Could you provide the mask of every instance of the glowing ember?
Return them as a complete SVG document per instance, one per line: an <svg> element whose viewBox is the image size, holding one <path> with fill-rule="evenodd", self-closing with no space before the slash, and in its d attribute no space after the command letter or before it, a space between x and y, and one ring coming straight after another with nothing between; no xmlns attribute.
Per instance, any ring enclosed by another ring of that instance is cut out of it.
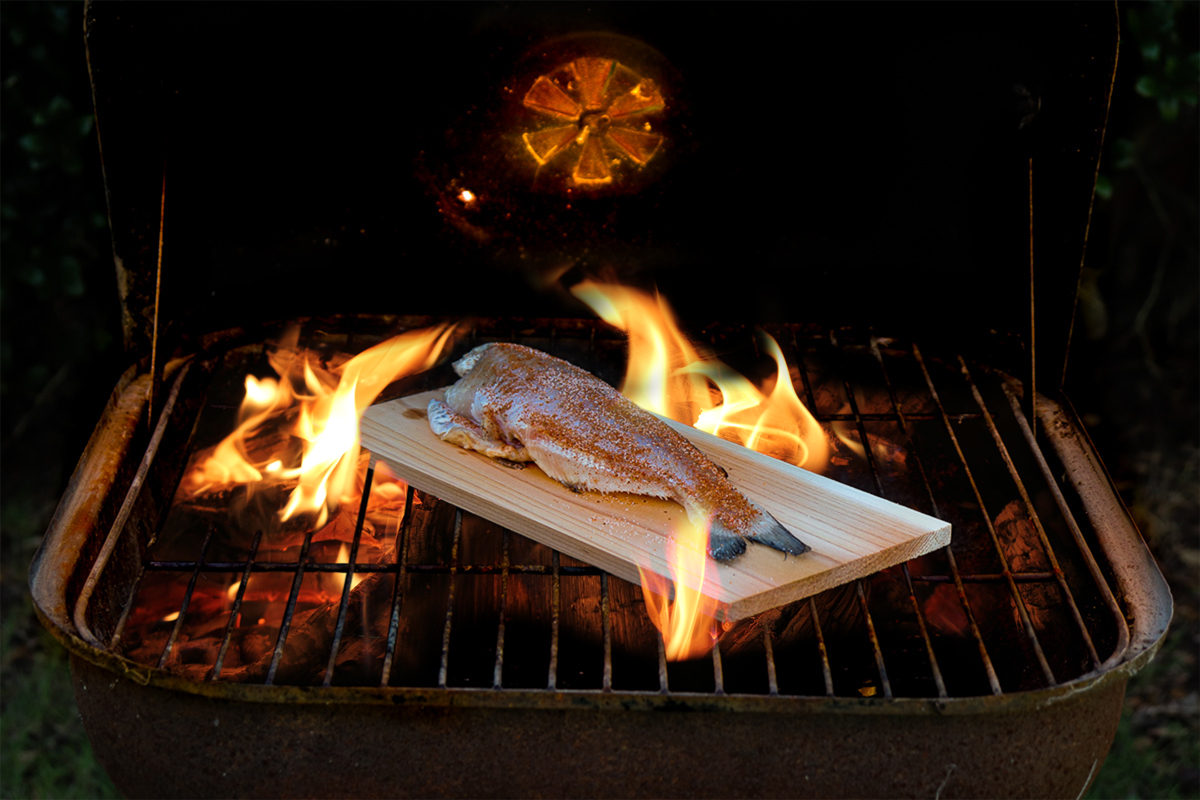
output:
<svg viewBox="0 0 1200 800"><path fill-rule="evenodd" d="M345 583L345 573L331 573L329 583L329 593L340 598L341 593ZM349 563L350 548L343 542L337 556L336 563ZM357 573L352 577L350 586L351 590L365 579L367 575L363 573Z"/></svg>

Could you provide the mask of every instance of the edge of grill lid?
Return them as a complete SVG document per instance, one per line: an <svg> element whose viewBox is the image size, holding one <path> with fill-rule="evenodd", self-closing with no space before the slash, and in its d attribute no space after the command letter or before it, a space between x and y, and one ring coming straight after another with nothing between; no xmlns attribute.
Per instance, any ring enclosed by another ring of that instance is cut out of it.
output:
<svg viewBox="0 0 1200 800"><path fill-rule="evenodd" d="M677 8L601 4L541 10L466 5L218 6L199 16L170 5L88 4L85 26L128 349L135 356L150 352L165 165L166 195L161 299L164 341L257 321L331 312L563 315L564 299L530 287L563 269L609 269L628 280L655 281L688 318L870 323L894 331L963 337L995 330L1030 338L1029 160L1033 162L1034 255L1040 386L1058 386L1064 360L1116 54L1117 22L1113 8L1097 4L873 6L869 11L831 4L696 9L680 27ZM518 66L546 40L583 30L626 36L661 54L675 76L665 114L677 116L664 147L675 160L643 193L613 198L580 195L555 206L520 186L494 185L477 197L493 226L485 242L463 235L438 209L448 190L481 183L497 137L518 134L487 127L503 97L521 97ZM699 274L752 280L735 288L696 287Z"/></svg>

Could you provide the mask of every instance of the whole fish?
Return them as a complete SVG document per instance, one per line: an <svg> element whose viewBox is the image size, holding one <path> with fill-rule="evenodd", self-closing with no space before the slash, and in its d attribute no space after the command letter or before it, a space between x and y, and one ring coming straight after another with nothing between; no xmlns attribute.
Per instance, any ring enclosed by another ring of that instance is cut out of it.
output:
<svg viewBox="0 0 1200 800"><path fill-rule="evenodd" d="M507 343L489 343L473 349L452 365L461 379L446 390L445 401L431 400L427 413L432 430L443 440L497 459L532 463L573 491L623 492L669 499L683 506L692 524L709 528L708 554L725 562L746 551L746 541L757 542L794 555L810 549L769 514L740 493L722 470L680 434L588 372L533 348Z"/></svg>

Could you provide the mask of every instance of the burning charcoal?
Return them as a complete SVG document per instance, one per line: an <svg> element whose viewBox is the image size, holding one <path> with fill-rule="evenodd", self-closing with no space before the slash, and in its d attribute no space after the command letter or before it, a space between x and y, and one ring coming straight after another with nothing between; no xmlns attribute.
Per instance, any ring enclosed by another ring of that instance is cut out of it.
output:
<svg viewBox="0 0 1200 800"><path fill-rule="evenodd" d="M765 626L772 629L774 648L785 648L816 641L816 633L809 599L804 599L738 622L722 634L720 641L723 652L733 657L761 645L761 627ZM862 628L864 621L855 583L851 583L828 590L813 597L823 637L827 640L853 635Z"/></svg>
<svg viewBox="0 0 1200 800"><path fill-rule="evenodd" d="M1007 504L994 520L994 526L1011 570L1015 572L1045 572L1050 570L1050 564L1043 550L1039 535L1033 522L1027 518L1019 501L1013 500Z"/></svg>
<svg viewBox="0 0 1200 800"><path fill-rule="evenodd" d="M283 648L282 658L275 679L276 684L301 685L312 683L312 673L323 652L326 657L332 640L333 622L329 617L333 604L327 603L296 615L292 619L292 627ZM261 683L266 679L274 653L273 645L255 661L232 669L221 668L220 679L232 682Z"/></svg>
<svg viewBox="0 0 1200 800"><path fill-rule="evenodd" d="M336 660L335 668L331 681L334 685L374 685L379 683L386 650L386 638L349 637L345 640Z"/></svg>
<svg viewBox="0 0 1200 800"><path fill-rule="evenodd" d="M274 682L283 685L311 685L322 681L332 645L338 613L338 602L327 601L319 606L296 614L293 618ZM357 631L370 622L364 618L365 609L378 608L382 614L390 607L391 588L386 573L372 573L352 588L348 596L344 631ZM234 682L256 683L265 681L274 653L276 638L253 632L241 640L240 655L245 666L223 667L219 679Z"/></svg>
<svg viewBox="0 0 1200 800"><path fill-rule="evenodd" d="M215 637L208 637L197 640L185 640L181 634L180 640L177 640L172 650L171 659L177 664L202 664L210 667L215 663L220 644L220 639Z"/></svg>
<svg viewBox="0 0 1200 800"><path fill-rule="evenodd" d="M149 631L142 639L135 643L131 643L131 647L123 653L127 659L142 664L157 664L163 650L170 635L170 629Z"/></svg>
<svg viewBox="0 0 1200 800"><path fill-rule="evenodd" d="M176 666L170 670L174 674L194 682L199 683L203 682L211 672L211 666L204 664L185 664Z"/></svg>
<svg viewBox="0 0 1200 800"><path fill-rule="evenodd" d="M1007 504L994 521L995 529L1010 568L1014 573L1031 572L1050 572L1050 566L1034 523L1026 517L1020 503L1015 500ZM1020 592L1035 631L1040 635L1045 631L1054 629L1061 618L1061 602L1056 584L1047 581L1039 583L1023 583L1020 587ZM1014 605L1012 612L1019 625L1019 613Z"/></svg>
<svg viewBox="0 0 1200 800"><path fill-rule="evenodd" d="M273 650L273 644L274 638L260 632L255 631L242 636L239 643L239 650L241 663L246 664L254 663L264 658L269 658Z"/></svg>

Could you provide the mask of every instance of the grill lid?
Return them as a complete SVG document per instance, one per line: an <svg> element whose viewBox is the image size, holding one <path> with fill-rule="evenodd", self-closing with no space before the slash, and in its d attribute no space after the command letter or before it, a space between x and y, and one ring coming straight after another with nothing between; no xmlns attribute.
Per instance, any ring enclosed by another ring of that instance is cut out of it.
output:
<svg viewBox="0 0 1200 800"><path fill-rule="evenodd" d="M170 337L319 312L563 314L564 299L531 291L526 279L546 280L570 267L652 277L689 317L868 324L922 338L948 329L965 338L993 330L1019 335L1031 349L1036 326L1040 386L1059 386L1115 57L1116 19L1112 8L1093 4L899 6L781 5L695 11L679 26L678 8L603 4L543 10L455 5L221 6L199 16L169 6L87 6L86 31L129 351L143 356L151 347L164 168L167 176L160 319ZM617 48L619 58L658 74L666 99L661 161L672 164L645 192L618 197L552 199L497 173L505 137L521 138L498 114L526 96L522 57L543 54L543 43L582 30L634 39L665 64ZM464 235L441 213L465 188L475 194L482 241ZM700 290L692 277L731 271L752 284L738 292ZM1036 287L1037 326L1029 321L1031 269ZM1033 163L1033 254L1030 247L1030 158ZM799 275L807 282L802 292L782 293ZM447 269L456 276L454 293L442 290Z"/></svg>

